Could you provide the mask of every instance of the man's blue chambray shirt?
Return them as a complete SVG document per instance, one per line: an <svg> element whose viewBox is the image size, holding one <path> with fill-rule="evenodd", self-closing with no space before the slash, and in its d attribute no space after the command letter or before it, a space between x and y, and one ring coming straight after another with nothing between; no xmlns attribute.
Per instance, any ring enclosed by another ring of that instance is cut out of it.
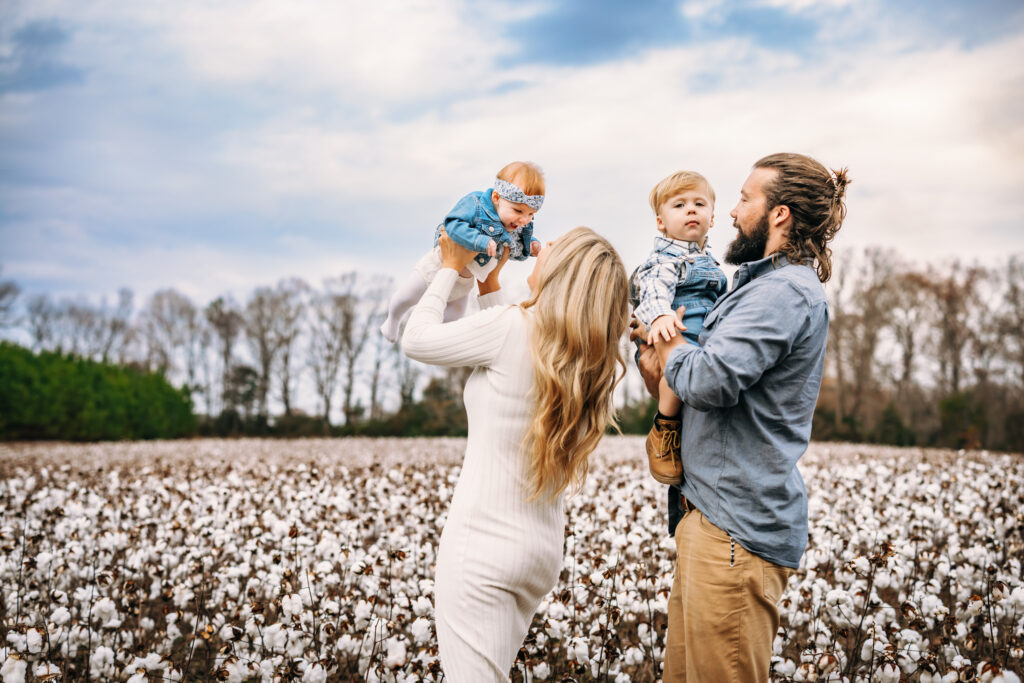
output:
<svg viewBox="0 0 1024 683"><path fill-rule="evenodd" d="M780 255L741 265L734 276L732 289L720 298L706 318L698 346L683 343L671 352L664 373L669 385L684 404L681 446L684 478L680 491L714 524L725 531L747 550L778 565L797 568L807 542L807 494L797 463L809 444L813 414L822 378L828 326L828 307L823 287L812 266L791 264Z"/></svg>

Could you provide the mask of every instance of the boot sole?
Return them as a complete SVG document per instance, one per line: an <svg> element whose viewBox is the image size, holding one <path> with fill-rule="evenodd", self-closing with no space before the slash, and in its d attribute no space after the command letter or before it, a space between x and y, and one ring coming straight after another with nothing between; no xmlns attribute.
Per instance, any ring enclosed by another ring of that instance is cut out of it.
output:
<svg viewBox="0 0 1024 683"><path fill-rule="evenodd" d="M674 485L681 484L683 480L682 475L674 477L658 474L654 470L649 468L650 473L653 478L660 483L668 485Z"/></svg>

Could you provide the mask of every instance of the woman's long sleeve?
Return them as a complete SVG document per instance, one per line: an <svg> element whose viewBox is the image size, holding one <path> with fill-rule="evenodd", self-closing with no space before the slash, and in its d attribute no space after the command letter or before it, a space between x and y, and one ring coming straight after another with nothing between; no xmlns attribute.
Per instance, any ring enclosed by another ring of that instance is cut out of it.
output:
<svg viewBox="0 0 1024 683"><path fill-rule="evenodd" d="M443 267L437 274L418 304L413 308L402 339L402 349L409 358L429 364L453 367L489 365L498 358L508 336L509 323L507 316L516 314L506 307L494 306L458 320L447 323L442 322L448 295L458 276L455 270Z"/></svg>

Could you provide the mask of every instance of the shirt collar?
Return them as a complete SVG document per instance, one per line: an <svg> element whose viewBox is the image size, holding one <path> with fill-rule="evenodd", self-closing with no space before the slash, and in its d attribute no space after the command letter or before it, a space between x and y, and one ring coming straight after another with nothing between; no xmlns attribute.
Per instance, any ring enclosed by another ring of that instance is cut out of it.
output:
<svg viewBox="0 0 1024 683"><path fill-rule="evenodd" d="M733 290L752 280L765 275L790 264L789 259L782 253L776 252L762 259L741 264L734 275L733 282Z"/></svg>
<svg viewBox="0 0 1024 683"><path fill-rule="evenodd" d="M484 210L488 217L495 221L500 222L496 208L492 201L492 193L494 192L493 188L489 188L481 193L480 202Z"/></svg>
<svg viewBox="0 0 1024 683"><path fill-rule="evenodd" d="M698 242L676 240L662 235L656 235L654 243L655 250L683 255L706 254L708 241L705 239L703 248Z"/></svg>

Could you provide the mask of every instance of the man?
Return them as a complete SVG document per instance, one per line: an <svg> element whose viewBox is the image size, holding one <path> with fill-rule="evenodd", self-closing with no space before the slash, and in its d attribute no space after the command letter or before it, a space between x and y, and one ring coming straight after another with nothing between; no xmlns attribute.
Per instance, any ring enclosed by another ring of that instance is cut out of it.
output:
<svg viewBox="0 0 1024 683"><path fill-rule="evenodd" d="M846 169L832 173L808 156L776 153L757 162L742 189L739 202L730 214L738 233L724 259L737 267L732 286L707 316L698 346L682 343L682 336L639 350L639 365L649 388L656 387L662 366L668 385L684 403L682 435L683 483L670 492L670 529L677 543L677 565L669 606L664 681L767 681L772 645L779 623L777 603L789 577L798 566L807 542L807 495L796 463L808 446L813 415L822 377L829 314L823 284L831 275L831 241L845 218Z"/></svg>

